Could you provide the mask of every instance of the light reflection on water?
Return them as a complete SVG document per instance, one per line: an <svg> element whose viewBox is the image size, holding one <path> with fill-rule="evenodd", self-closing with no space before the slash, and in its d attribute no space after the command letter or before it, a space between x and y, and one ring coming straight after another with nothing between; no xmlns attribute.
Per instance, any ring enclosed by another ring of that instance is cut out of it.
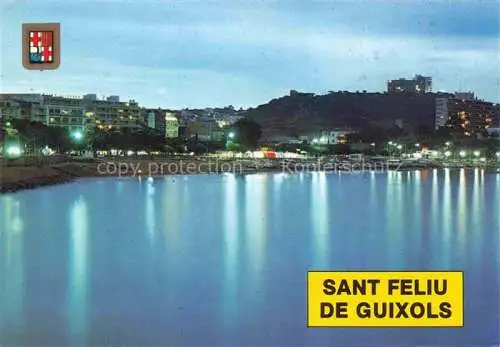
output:
<svg viewBox="0 0 500 347"><path fill-rule="evenodd" d="M20 203L14 196L5 196L0 207L0 304L0 339L3 332L8 334L10 331L23 330L25 327L25 317L24 313L25 297L24 244L23 240L24 234L24 228Z"/></svg>
<svg viewBox="0 0 500 347"><path fill-rule="evenodd" d="M316 268L327 268L328 264L327 258L328 252L329 217L328 194L325 172L312 173L311 204L311 209L312 235L314 246L311 253L314 255L313 264Z"/></svg>
<svg viewBox="0 0 500 347"><path fill-rule="evenodd" d="M238 196L238 183L237 178L233 175L227 175L225 187L225 205L223 211L223 217L225 222L224 229L224 253L225 251L224 262L225 274L223 290L224 310L224 318L225 328L229 331L232 327L232 323L236 319L235 310L237 305L236 296L238 288L238 280L239 257L238 255L240 251L239 243L238 222L239 214L237 202Z"/></svg>
<svg viewBox="0 0 500 347"><path fill-rule="evenodd" d="M490 174L480 170L433 170L429 171L353 174L303 173L299 175L272 174L172 177L138 180L117 179L83 180L70 184L0 196L0 345L121 345L230 346L239 345L276 346L443 345L455 346L492 345L498 342L499 273L500 195L500 174ZM406 269L452 269L465 271L466 315L464 329L305 329L305 276L308 269Z"/></svg>
<svg viewBox="0 0 500 347"><path fill-rule="evenodd" d="M68 268L69 286L69 317L68 321L72 345L85 345L87 330L88 288L91 283L88 279L88 220L89 216L85 200L82 198L75 201L71 207L70 214L70 265Z"/></svg>

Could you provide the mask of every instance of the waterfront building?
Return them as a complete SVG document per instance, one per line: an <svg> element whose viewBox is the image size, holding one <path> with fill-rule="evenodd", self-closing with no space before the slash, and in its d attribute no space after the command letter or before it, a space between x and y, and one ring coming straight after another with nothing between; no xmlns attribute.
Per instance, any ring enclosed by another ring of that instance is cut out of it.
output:
<svg viewBox="0 0 500 347"><path fill-rule="evenodd" d="M44 119L44 123L49 126L55 126L62 127L70 133L75 132L83 133L85 131L86 125L85 111L83 106L82 99L78 97L64 97L49 95L42 95L42 103L39 105L41 113L36 117L40 119Z"/></svg>
<svg viewBox="0 0 500 347"><path fill-rule="evenodd" d="M165 137L168 138L175 138L179 137L179 121L173 112L166 112L164 117L165 121Z"/></svg>
<svg viewBox="0 0 500 347"><path fill-rule="evenodd" d="M38 94L0 94L0 115L5 118L16 119L25 119L35 121L45 122L45 113L41 106L43 100L42 95Z"/></svg>
<svg viewBox="0 0 500 347"><path fill-rule="evenodd" d="M159 134L165 135L166 129L166 123L165 116L166 112L171 112L160 108L153 109L149 108L148 109L144 109L145 121L149 129Z"/></svg>
<svg viewBox="0 0 500 347"><path fill-rule="evenodd" d="M355 132L351 129L345 128L336 128L334 129L327 129L316 132L311 133L307 135L298 137L301 140L306 140L311 143L316 144L328 145L345 144L347 143L347 135Z"/></svg>
<svg viewBox="0 0 500 347"><path fill-rule="evenodd" d="M146 120L147 124L150 129L156 129L156 112L154 111L147 111L147 116Z"/></svg>
<svg viewBox="0 0 500 347"><path fill-rule="evenodd" d="M448 98L446 97L439 97L437 98L436 99L436 109L435 124L435 128L436 130L440 128L445 126L448 121L449 116L448 107Z"/></svg>
<svg viewBox="0 0 500 347"><path fill-rule="evenodd" d="M87 94L82 97L78 96L59 96L43 94L1 94L0 115L12 118L18 118L41 122L48 126L57 126L65 128L70 132L75 131L84 131L87 126L93 126L100 129L113 130L120 130L127 129L132 132L141 130L146 127L143 110L133 99L128 102L120 102L118 96L111 96L104 100L98 100L96 94Z"/></svg>
<svg viewBox="0 0 500 347"><path fill-rule="evenodd" d="M21 106L20 102L12 100L1 100L0 98L0 120L4 120L15 119L21 118Z"/></svg>
<svg viewBox="0 0 500 347"><path fill-rule="evenodd" d="M115 98L104 100L94 100L91 98L82 100L86 115L93 125L99 129L104 130L125 130L131 132L137 132L142 130L147 127L144 117L143 109L139 106L137 102L133 100L126 102L121 102Z"/></svg>
<svg viewBox="0 0 500 347"><path fill-rule="evenodd" d="M486 101L477 99L472 92L457 92L453 94L444 94L436 99L436 107L435 130L444 127L453 127L461 129L465 135L470 136L476 133L484 133L490 128L495 127L498 117L498 106Z"/></svg>
<svg viewBox="0 0 500 347"><path fill-rule="evenodd" d="M468 136L485 133L493 125L494 111L494 106L491 102L487 102L482 100L464 100L454 99L448 101L449 116L447 126L458 128L462 129L464 134Z"/></svg>

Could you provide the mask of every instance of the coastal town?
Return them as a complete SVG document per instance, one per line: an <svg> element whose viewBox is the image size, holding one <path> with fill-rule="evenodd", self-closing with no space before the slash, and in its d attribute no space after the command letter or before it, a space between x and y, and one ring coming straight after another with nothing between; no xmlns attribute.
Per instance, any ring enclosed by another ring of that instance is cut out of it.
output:
<svg viewBox="0 0 500 347"><path fill-rule="evenodd" d="M500 118L499 1L376 1L372 0L270 1L182 1L148 0L23 1L5 0L1 7L0 120L0 346L176 346L275 347L500 346L500 237Z"/></svg>
<svg viewBox="0 0 500 347"><path fill-rule="evenodd" d="M387 89L385 93L349 92L330 92L324 95L291 91L289 95L251 109L236 109L232 106L215 108L175 110L140 106L135 100L121 101L119 96L99 97L95 94L69 97L40 94L0 94L1 146L1 162L0 179L3 191L12 191L57 182L64 182L77 177L112 176L156 176L165 174L273 171L294 172L317 170L342 172L357 171L425 169L434 168L481 168L496 171L500 169L500 105L477 98L473 92L432 92L432 78L418 75L411 79L401 78L387 82Z"/></svg>

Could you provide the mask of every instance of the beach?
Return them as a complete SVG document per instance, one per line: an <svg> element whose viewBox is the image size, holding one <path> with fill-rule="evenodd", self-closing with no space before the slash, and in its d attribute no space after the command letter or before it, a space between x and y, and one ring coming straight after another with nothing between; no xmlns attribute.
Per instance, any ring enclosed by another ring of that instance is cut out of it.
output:
<svg viewBox="0 0 500 347"><path fill-rule="evenodd" d="M99 177L141 177L160 176L174 174L218 174L226 172L231 173L245 173L258 170L241 163L230 160L209 160L198 158L159 158L153 159L129 158L118 157L116 158L80 159L65 158L67 160L56 160L52 162L36 163L35 162L2 164L0 168L0 193L5 193L45 186L66 183L78 178Z"/></svg>

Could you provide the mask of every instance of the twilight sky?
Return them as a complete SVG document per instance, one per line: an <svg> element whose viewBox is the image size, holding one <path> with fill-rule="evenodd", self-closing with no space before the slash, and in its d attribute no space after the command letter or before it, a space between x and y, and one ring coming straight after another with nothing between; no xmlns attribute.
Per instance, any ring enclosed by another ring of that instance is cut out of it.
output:
<svg viewBox="0 0 500 347"><path fill-rule="evenodd" d="M481 98L500 103L500 1L496 0L385 0L326 0L320 1L286 0L0 0L1 16L0 92L42 92L69 95L96 93L100 95L119 95L123 99L133 98L145 106L178 108L233 105L237 107L256 106L288 93L290 89L320 93L332 90L351 90L385 91L386 80L401 77L411 77L417 73L433 77L434 90L459 91L473 90ZM60 69L53 71L27 71L21 64L21 26L22 22L60 22L62 34L62 56Z"/></svg>

